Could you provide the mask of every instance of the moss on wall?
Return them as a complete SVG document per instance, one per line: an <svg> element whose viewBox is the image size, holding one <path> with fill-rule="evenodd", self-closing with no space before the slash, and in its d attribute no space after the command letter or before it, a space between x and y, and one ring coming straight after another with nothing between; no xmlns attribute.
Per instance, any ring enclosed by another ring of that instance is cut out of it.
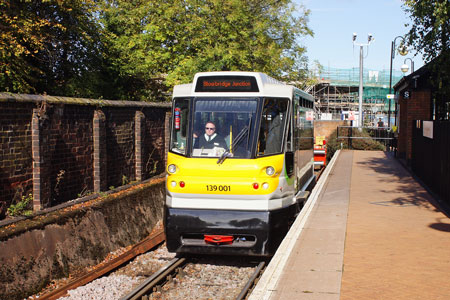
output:
<svg viewBox="0 0 450 300"><path fill-rule="evenodd" d="M108 253L122 247L134 244L146 237L152 230L158 221L162 219L165 194L165 181L163 176L105 195L24 220L0 228L0 291L2 291L2 300L21 299L38 291L52 280L66 276L75 270L93 265L103 260Z"/></svg>

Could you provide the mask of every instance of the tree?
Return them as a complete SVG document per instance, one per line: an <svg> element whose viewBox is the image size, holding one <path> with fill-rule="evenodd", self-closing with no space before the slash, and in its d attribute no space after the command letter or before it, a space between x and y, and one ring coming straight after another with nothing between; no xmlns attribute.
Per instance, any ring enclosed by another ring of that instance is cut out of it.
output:
<svg viewBox="0 0 450 300"><path fill-rule="evenodd" d="M163 82L170 64L175 63L174 48L173 44L176 43L173 33L174 26L179 26L177 18L182 18L183 11L178 11L180 1L137 0L133 1L122 0L104 1L99 11L100 21L104 30L103 34L104 56L107 66L107 72L114 75L113 79L117 98L132 100L161 101L165 100L164 95L167 89Z"/></svg>
<svg viewBox="0 0 450 300"><path fill-rule="evenodd" d="M170 1L150 0L133 1L118 0L106 1L101 14L102 25L105 29L105 35L108 52L106 56L111 66L119 76L118 80L125 84L122 89L127 97L141 100L151 98L151 88L156 86L160 93L169 90L174 84L190 82L197 71L224 71L231 70L260 71L283 80L295 80L304 79L307 73L305 69L307 61L304 55L305 49L297 43L299 36L312 35L312 31L307 27L308 11L301 7L298 18L294 16L295 7L290 0L174 0ZM165 88L159 84L164 80Z"/></svg>
<svg viewBox="0 0 450 300"><path fill-rule="evenodd" d="M404 0L404 10L409 14L412 21L412 25L407 37L411 45L419 52L423 52L424 61L427 62L432 75L431 83L433 87L433 92L436 99L437 109L437 115L445 116L448 111L446 107L450 97L450 74L449 70L450 60L450 0Z"/></svg>
<svg viewBox="0 0 450 300"><path fill-rule="evenodd" d="M0 28L2 33L0 36L0 85L4 90L12 92L18 91L25 92L35 92L33 74L41 71L28 64L27 58L34 58L41 48L43 48L43 44L47 37L45 33L45 29L51 26L49 21L41 18L37 15L32 15L30 11L22 8L30 3L13 2L2 0L0 2Z"/></svg>
<svg viewBox="0 0 450 300"><path fill-rule="evenodd" d="M201 6L191 5L193 13L187 27L190 37L188 43L193 55L185 55L174 67L169 74L168 82L172 84L189 81L196 71L222 71L237 70L260 71L280 79L290 81L304 78L305 63L304 48L297 44L297 39L303 35L313 34L306 24L309 11L303 10L300 17L294 17L295 6L289 1L277 1L231 0L227 1L213 0L204 2ZM199 1L190 1L197 4Z"/></svg>
<svg viewBox="0 0 450 300"><path fill-rule="evenodd" d="M409 14L412 21L411 29L408 34L409 43L417 50L423 52L424 58L427 63L442 54L447 55L450 47L450 2L447 0L403 0L404 2L403 9Z"/></svg>
<svg viewBox="0 0 450 300"><path fill-rule="evenodd" d="M28 1L10 1L0 0L0 27L2 31L0 38L0 88L7 91L25 93L45 93L69 96L97 96L101 94L96 85L99 81L100 71L98 67L101 61L99 38L98 39L99 28L95 15L96 7L95 0L72 0L58 1L54 0Z"/></svg>
<svg viewBox="0 0 450 300"><path fill-rule="evenodd" d="M304 54L305 48L297 43L300 37L313 34L307 25L309 11L302 6L296 7L288 0L37 0L0 1L0 89L12 92L29 93L43 93L68 96L97 97L116 99L163 101L174 84L190 82L194 74L200 71L224 71L229 70L260 71L282 80L298 82L308 77L307 60Z"/></svg>

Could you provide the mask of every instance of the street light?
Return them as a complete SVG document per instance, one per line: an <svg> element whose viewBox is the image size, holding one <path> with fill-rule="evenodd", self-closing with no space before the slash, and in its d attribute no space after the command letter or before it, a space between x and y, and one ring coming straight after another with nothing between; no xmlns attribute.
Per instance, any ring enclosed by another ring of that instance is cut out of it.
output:
<svg viewBox="0 0 450 300"><path fill-rule="evenodd" d="M373 38L373 35L369 33L368 36L368 42L365 44L359 44L355 42L357 37L357 33L353 33L353 44L360 47L360 60L359 67L360 71L359 78L359 117L358 126L360 130L362 129L363 119L362 101L363 97L363 47L365 46L369 46L371 42L372 42L376 39Z"/></svg>
<svg viewBox="0 0 450 300"><path fill-rule="evenodd" d="M391 45L391 49L390 70L390 77L389 90L389 94L393 93L392 92L392 80L393 60L395 57L395 49L396 41L399 37L402 40L397 50L400 55L404 56L408 54L408 48L407 48L405 39L401 36L398 36L392 41ZM389 97L388 103L389 107L388 108L388 127L390 127L390 123L391 105L391 100ZM397 110L396 108L395 111Z"/></svg>
<svg viewBox="0 0 450 300"><path fill-rule="evenodd" d="M414 73L414 61L410 58L405 58L404 63L401 67L401 70L403 73L407 73L409 69L408 65L406 63L407 60L410 60L411 64L411 73Z"/></svg>

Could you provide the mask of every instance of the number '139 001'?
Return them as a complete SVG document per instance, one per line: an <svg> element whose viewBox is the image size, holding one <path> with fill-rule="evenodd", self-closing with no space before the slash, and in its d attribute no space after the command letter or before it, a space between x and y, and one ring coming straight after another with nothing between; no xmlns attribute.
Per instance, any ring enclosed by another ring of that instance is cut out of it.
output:
<svg viewBox="0 0 450 300"><path fill-rule="evenodd" d="M231 186L227 185L206 185L207 192L208 191L214 191L227 192L231 191Z"/></svg>

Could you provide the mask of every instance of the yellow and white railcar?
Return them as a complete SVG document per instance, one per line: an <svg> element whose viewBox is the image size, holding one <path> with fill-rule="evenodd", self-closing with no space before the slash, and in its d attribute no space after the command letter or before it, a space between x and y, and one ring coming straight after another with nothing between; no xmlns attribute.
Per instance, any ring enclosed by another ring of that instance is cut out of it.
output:
<svg viewBox="0 0 450 300"><path fill-rule="evenodd" d="M303 205L304 196L314 183L313 162L313 97L293 86L282 83L262 73L250 72L208 72L195 74L193 83L174 86L171 132L167 162L166 200L164 221L168 251L180 253L205 253L259 255L265 256L273 255L292 221ZM209 137L205 129L215 126L216 139L224 141L201 146L200 139Z"/></svg>

